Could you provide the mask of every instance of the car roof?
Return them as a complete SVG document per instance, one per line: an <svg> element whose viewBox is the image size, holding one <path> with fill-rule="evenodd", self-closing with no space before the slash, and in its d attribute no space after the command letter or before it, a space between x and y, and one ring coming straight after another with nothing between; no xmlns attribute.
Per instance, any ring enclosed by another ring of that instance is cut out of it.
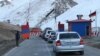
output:
<svg viewBox="0 0 100 56"><path fill-rule="evenodd" d="M52 30L46 30L49 31L54 31Z"/></svg>
<svg viewBox="0 0 100 56"><path fill-rule="evenodd" d="M74 32L70 31L72 32L57 32L57 34L68 33L76 33L78 32Z"/></svg>

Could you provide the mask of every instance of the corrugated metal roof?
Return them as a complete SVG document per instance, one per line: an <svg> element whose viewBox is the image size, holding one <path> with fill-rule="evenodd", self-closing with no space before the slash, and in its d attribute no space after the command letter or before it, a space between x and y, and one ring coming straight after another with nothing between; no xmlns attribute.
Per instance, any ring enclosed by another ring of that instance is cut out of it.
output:
<svg viewBox="0 0 100 56"><path fill-rule="evenodd" d="M77 20L67 21L68 23L71 22L92 22L91 18L90 20L83 19L79 19L81 20L75 19Z"/></svg>

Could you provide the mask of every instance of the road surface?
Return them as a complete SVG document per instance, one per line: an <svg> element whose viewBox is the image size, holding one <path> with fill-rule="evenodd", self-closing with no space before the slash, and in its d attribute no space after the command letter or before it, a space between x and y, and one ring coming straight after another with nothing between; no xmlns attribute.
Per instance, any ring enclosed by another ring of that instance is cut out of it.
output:
<svg viewBox="0 0 100 56"><path fill-rule="evenodd" d="M55 54L53 52L52 48L52 44L50 44L45 41L39 37L33 37L29 39L22 42L19 47L16 47L11 50L4 55L2 56L55 56ZM85 54L83 55L79 55L79 53L72 53L60 54L60 56L100 56L100 50L92 47L86 46L85 47Z"/></svg>

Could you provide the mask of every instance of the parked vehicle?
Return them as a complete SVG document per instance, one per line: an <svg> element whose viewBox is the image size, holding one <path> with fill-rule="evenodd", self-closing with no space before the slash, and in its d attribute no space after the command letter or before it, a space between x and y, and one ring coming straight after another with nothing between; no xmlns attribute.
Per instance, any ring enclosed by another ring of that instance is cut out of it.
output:
<svg viewBox="0 0 100 56"><path fill-rule="evenodd" d="M83 40L77 32L58 32L56 36L56 38L53 43L53 50L57 56L58 55L60 54L58 53L62 53L65 52L63 53L68 52L79 52L82 56L84 53L84 41Z"/></svg>
<svg viewBox="0 0 100 56"><path fill-rule="evenodd" d="M53 42L54 41L56 36L56 32L54 31L50 32L50 36L49 34L47 41L49 42Z"/></svg>

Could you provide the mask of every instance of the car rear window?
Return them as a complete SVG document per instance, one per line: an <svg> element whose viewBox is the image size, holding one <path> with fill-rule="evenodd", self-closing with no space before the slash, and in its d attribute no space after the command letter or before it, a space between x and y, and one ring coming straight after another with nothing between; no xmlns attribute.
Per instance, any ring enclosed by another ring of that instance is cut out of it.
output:
<svg viewBox="0 0 100 56"><path fill-rule="evenodd" d="M55 32L51 32L51 35L55 35L56 33Z"/></svg>
<svg viewBox="0 0 100 56"><path fill-rule="evenodd" d="M48 31L49 34L51 31Z"/></svg>
<svg viewBox="0 0 100 56"><path fill-rule="evenodd" d="M60 34L60 39L70 39L75 38L79 38L78 34L76 33L62 33L64 34Z"/></svg>

